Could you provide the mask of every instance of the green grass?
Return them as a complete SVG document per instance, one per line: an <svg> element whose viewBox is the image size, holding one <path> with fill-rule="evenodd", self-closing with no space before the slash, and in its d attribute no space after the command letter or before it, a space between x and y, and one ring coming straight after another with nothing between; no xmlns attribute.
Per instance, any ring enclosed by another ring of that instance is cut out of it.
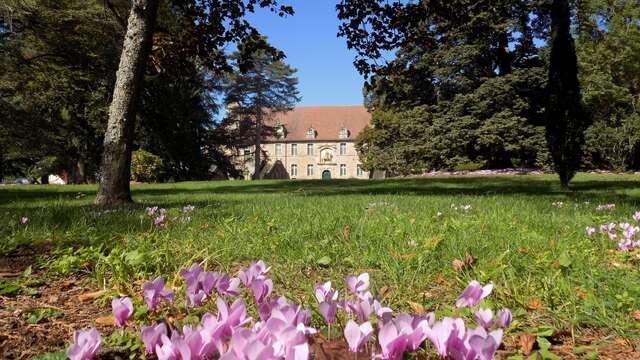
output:
<svg viewBox="0 0 640 360"><path fill-rule="evenodd" d="M496 294L490 298L494 309L504 306L516 311L517 329L543 325L569 330L593 326L636 337L640 327L629 315L640 308L640 259L634 254L612 251L616 244L599 236L586 238L584 227L611 221L631 221L631 214L640 208L640 176L602 176L581 174L574 180L572 192L561 191L554 176L417 178L377 181L328 181L199 182L133 186L135 205L106 213L92 205L95 186L0 186L0 250L7 254L29 245L52 244L52 250L41 262L48 270L63 273L86 271L101 281L112 282L126 288L133 280L157 274L175 274L176 269L204 259L207 267L233 271L253 260L262 259L272 266L276 292L313 306L309 298L312 284L330 279L339 284L346 274L370 271L374 288L394 309L410 309L411 301L444 313L470 279L495 283ZM180 216L180 209L187 204L196 205L190 222L173 221L166 229L157 229L144 214L144 207L156 205L167 208L170 216ZM475 265L456 273L450 262L467 254L477 257ZM614 211L597 212L596 205L615 202ZM451 209L452 204L473 206L468 212ZM18 225L19 216L29 216L29 226ZM551 203L560 200L565 204L559 209ZM542 307L526 313L537 301Z"/></svg>

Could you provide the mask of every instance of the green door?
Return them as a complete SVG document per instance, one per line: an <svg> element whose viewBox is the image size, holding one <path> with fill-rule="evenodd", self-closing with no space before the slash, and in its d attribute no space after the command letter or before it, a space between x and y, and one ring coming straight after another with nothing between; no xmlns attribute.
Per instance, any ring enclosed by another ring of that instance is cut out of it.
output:
<svg viewBox="0 0 640 360"><path fill-rule="evenodd" d="M322 180L331 180L331 172L328 170L326 170L322 172Z"/></svg>

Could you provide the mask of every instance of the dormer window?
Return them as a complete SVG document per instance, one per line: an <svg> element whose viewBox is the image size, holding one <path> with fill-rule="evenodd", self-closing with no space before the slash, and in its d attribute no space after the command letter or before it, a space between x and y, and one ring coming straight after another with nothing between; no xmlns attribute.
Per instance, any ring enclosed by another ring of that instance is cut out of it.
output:
<svg viewBox="0 0 640 360"><path fill-rule="evenodd" d="M349 137L349 133L348 129L343 127L343 128L340 129L339 134L339 138L341 139L345 139Z"/></svg>
<svg viewBox="0 0 640 360"><path fill-rule="evenodd" d="M314 139L316 136L316 130L314 128L310 128L307 130L306 137L309 139Z"/></svg>
<svg viewBox="0 0 640 360"><path fill-rule="evenodd" d="M276 137L280 139L284 138L286 135L286 130L284 126L285 125L279 124L276 126L275 133Z"/></svg>

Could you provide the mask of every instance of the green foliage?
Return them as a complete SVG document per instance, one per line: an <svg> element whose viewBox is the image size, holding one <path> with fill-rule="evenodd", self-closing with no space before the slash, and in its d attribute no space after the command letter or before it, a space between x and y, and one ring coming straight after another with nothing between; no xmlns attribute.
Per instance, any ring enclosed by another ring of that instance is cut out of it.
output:
<svg viewBox="0 0 640 360"><path fill-rule="evenodd" d="M359 151L363 165L368 169L384 169L397 174L409 174L431 169L470 169L478 166L493 168L516 166L529 167L544 167L549 165L543 126L531 124L533 120L540 119L542 110L540 101L531 100L536 98L540 99L544 88L544 70L540 68L528 69L518 69L507 75L486 80L476 89L467 94L457 96L452 100L436 105L415 107L409 110L394 109L386 110L377 110L373 112L372 126L359 135L356 146Z"/></svg>
<svg viewBox="0 0 640 360"><path fill-rule="evenodd" d="M627 0L618 1L611 5L601 1L591 0L585 12L589 15L584 17L584 30L577 39L577 47L584 101L593 118L593 125L586 131L586 163L587 167L604 168L623 171L640 168L640 111L638 105L640 101L640 37L640 5L637 1Z"/></svg>
<svg viewBox="0 0 640 360"><path fill-rule="evenodd" d="M64 313L58 310L53 309L49 308L45 308L41 309L32 309L29 311L24 313L23 316L28 324L36 324L47 321L49 319L56 318L60 318L64 316Z"/></svg>
<svg viewBox="0 0 640 360"><path fill-rule="evenodd" d="M50 352L52 353L48 353L35 356L31 357L30 360L63 360L67 359L67 356L65 352Z"/></svg>
<svg viewBox="0 0 640 360"><path fill-rule="evenodd" d="M133 180L141 182L154 182L158 180L163 170L163 162L160 157L144 150L137 150L132 153L131 168L131 175Z"/></svg>

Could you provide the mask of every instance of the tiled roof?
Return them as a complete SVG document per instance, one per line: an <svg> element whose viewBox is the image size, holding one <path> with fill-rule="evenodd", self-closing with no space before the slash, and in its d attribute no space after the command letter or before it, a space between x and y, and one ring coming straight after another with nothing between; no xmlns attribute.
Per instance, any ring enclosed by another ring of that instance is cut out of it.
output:
<svg viewBox="0 0 640 360"><path fill-rule="evenodd" d="M311 140L322 141L329 141L343 139L339 135L342 128L348 129L348 136L346 139L353 140L366 126L370 124L371 114L367 112L366 108L361 105L356 105L352 106L310 106L298 107L286 113L281 113L277 114L265 121L265 125L269 126L284 125L286 136L283 140L272 137L265 140L298 141L307 141ZM315 129L317 135L312 139L307 137L307 132L311 128Z"/></svg>

